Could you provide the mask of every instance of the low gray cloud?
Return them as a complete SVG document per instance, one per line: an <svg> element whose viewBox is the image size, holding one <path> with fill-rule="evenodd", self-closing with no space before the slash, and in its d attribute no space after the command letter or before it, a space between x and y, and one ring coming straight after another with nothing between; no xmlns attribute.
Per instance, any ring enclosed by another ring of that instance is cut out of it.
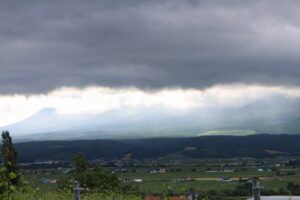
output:
<svg viewBox="0 0 300 200"><path fill-rule="evenodd" d="M129 0L71 1L67 0L59 1L39 1L35 0L21 1L0 2L0 94L25 93L43 93L64 86L84 87L90 85L97 85L113 87L121 87L134 86L142 88L182 87L191 88L205 88L216 84L241 83L272 85L300 85L300 58L299 54L300 44L300 24L299 1L262 0L258 1L235 1L159 0Z"/></svg>

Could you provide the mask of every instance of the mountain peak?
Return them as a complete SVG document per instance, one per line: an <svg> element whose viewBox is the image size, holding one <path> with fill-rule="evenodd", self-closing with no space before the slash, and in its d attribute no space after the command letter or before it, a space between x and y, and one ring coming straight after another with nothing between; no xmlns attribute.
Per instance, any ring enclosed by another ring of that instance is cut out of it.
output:
<svg viewBox="0 0 300 200"><path fill-rule="evenodd" d="M56 114L57 112L57 110L56 109L51 107L46 107L48 108L44 108L37 112L36 114L48 114L46 115L52 114Z"/></svg>

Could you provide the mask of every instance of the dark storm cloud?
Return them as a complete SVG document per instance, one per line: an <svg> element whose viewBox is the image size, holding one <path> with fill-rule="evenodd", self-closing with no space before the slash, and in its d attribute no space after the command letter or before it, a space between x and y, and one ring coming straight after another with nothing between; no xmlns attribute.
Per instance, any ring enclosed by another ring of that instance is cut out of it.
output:
<svg viewBox="0 0 300 200"><path fill-rule="evenodd" d="M12 1L0 2L0 93L40 93L64 86L71 86L82 87L90 85L97 85L114 87L133 86L145 88L178 87L197 87L202 88L217 84L238 83L252 83L278 85L300 85L300 52L300 22L299 1L239 1L155 0L139 0L65 1L36 1L32 0L22 1Z"/></svg>

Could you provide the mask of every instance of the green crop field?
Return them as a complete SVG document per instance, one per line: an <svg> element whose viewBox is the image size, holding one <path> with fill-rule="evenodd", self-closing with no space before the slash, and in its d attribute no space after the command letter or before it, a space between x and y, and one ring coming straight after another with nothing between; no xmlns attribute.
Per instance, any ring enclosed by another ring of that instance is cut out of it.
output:
<svg viewBox="0 0 300 200"><path fill-rule="evenodd" d="M234 129L232 130L213 130L202 132L197 135L202 136L208 136L219 135L217 136L223 135L240 136L252 135L256 134L256 131L255 130L243 129Z"/></svg>
<svg viewBox="0 0 300 200"><path fill-rule="evenodd" d="M138 179L142 179L142 182L137 184L142 191L151 192L164 192L169 190L180 191L185 191L190 188L194 188L203 191L207 191L213 189L220 189L233 188L239 184L238 181L239 178L249 178L255 176L259 176L270 179L265 182L269 184L268 187L276 188L277 187L275 183L280 182L283 183L278 185L283 185L287 182L293 180L297 180L297 178L281 181L276 181L271 178L276 174L273 172L259 172L252 170L237 172L228 173L220 172L186 172L184 171L180 172L176 172L160 173L152 174L145 172L129 173L125 173L118 175L122 178L131 180ZM175 180L187 178L188 177L196 179L192 181L182 181L180 182ZM231 182L222 182L221 179L223 177L227 177L233 179ZM270 185L269 183L274 183Z"/></svg>
<svg viewBox="0 0 300 200"><path fill-rule="evenodd" d="M263 192L265 191L275 195L284 194L289 194L287 187L288 183L300 184L300 172L299 168L288 164L286 157L281 157L269 159L231 159L187 160L178 162L173 160L161 159L154 161L146 161L137 165L130 164L119 167L104 167L109 173L114 172L124 184L130 184L134 185L135 190L127 193L116 191L98 191L94 193L89 193L82 192L81 197L85 200L103 199L112 200L127 200L143 199L143 195L148 194L154 194L171 195L169 194L187 195L189 191L193 190L204 195L204 199L215 199L214 195L225 195L224 192L227 192L223 199L244 199L251 194L251 188L245 190L245 186L252 177L260 177ZM66 192L59 192L57 183L45 183L41 182L42 179L59 180L64 177L71 177L73 174L64 174L65 169L50 169L44 170L40 169L36 169L31 171L25 176L29 183L33 191L19 195L14 199L18 200L37 199L59 199L63 200L68 199L72 199L72 193L71 189ZM239 191L243 190L242 196L236 194L232 191ZM277 163L285 163L280 165Z"/></svg>
<svg viewBox="0 0 300 200"><path fill-rule="evenodd" d="M261 177L263 187L269 189L274 189L285 188L288 183L292 182L300 184L300 174L298 173L292 176L288 176L280 178L275 178L275 172L266 171L264 172L258 172L255 170L250 170L235 172L228 173L222 172L192 172L188 171L174 172L159 173L151 174L145 169L141 169L135 173L131 172L121 173L117 175L123 180L127 180L131 182L134 182L135 179L140 179L143 181L139 183L134 183L138 187L141 192L157 193L161 193L171 191L179 192L180 193L188 191L191 187L197 190L204 191L226 189L231 189L242 183L239 183L239 178L248 178L252 177L257 176ZM49 190L51 191L56 189L56 184L47 184L39 183L38 179L42 178L59 179L60 176L67 176L57 173L53 173L55 174L48 175L28 176L29 179L34 180L31 185L36 186L37 184L39 189L45 191ZM226 177L232 180L227 182L226 181L222 182L221 179L222 177ZM184 180L184 178L190 178L194 180Z"/></svg>

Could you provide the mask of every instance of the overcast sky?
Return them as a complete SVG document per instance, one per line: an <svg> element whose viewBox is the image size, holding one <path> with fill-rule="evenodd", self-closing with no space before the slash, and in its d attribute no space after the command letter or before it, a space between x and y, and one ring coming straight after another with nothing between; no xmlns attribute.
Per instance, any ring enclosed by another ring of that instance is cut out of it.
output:
<svg viewBox="0 0 300 200"><path fill-rule="evenodd" d="M207 0L93 0L86 1L77 0L31 0L21 1L0 1L0 103L0 112L10 113L13 117L10 122L17 120L16 113L22 113L22 109L15 111L12 99L21 96L25 98L49 96L64 87L75 88L79 97L91 87L106 88L117 93L121 91L129 91L128 87L145 93L157 94L161 91L171 90L175 93L179 90L188 91L192 90L203 91L213 87L228 85L260 86L268 90L268 87L295 88L300 87L300 1L296 0L227 1ZM0 120L4 121L4 115L0 115ZM39 99L41 103L48 101ZM44 103L40 107L48 105Z"/></svg>

